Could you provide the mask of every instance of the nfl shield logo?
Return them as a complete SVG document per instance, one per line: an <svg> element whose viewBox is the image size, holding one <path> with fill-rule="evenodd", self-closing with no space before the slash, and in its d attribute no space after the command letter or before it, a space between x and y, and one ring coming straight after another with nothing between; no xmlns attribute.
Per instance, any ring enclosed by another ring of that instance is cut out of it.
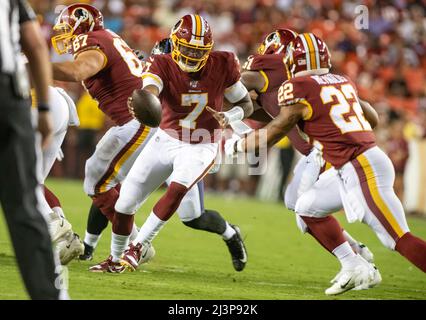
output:
<svg viewBox="0 0 426 320"><path fill-rule="evenodd" d="M198 85L198 81L192 80L194 81L190 81L190 87L192 88L196 88Z"/></svg>

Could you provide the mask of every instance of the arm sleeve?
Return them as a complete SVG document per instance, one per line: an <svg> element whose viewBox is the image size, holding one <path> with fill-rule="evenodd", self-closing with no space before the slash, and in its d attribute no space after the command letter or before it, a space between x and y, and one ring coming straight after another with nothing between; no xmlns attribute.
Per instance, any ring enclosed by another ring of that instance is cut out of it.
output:
<svg viewBox="0 0 426 320"><path fill-rule="evenodd" d="M160 93L162 92L164 86L163 83L161 68L161 58L157 57L156 58L152 57L150 57L148 62L147 62L144 70L145 70L142 75L143 83L143 88L149 85L153 85L157 87Z"/></svg>
<svg viewBox="0 0 426 320"><path fill-rule="evenodd" d="M36 16L33 10L26 0L18 0L19 18L19 23L22 24L28 21L31 21L36 20Z"/></svg>

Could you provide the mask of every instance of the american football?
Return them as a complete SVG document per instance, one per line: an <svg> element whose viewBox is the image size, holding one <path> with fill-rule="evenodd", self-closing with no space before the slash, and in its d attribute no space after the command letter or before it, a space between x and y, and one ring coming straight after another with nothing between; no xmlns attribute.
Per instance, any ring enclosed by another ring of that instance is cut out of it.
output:
<svg viewBox="0 0 426 320"><path fill-rule="evenodd" d="M257 319L273 319L277 313L287 315L287 305L267 304L260 300L426 300L426 8L420 0L243 0L175 0L153 1L129 0L0 0L0 22L5 32L0 32L0 117L2 169L0 183L0 299L63 300L169 300L149 308L106 308L130 317L148 309L165 319L163 306L174 304L167 314L179 315L206 300L229 300L217 305L225 317L239 319L235 309L244 305L234 300L249 300L248 306L259 305ZM31 125L31 111L38 111L38 133ZM363 306L357 305L358 314L368 315ZM334 305L327 305L326 315L334 313ZM203 314L214 309L207 301ZM25 28L29 24L41 24L41 28ZM24 54L30 75L25 73ZM275 305L277 311L264 313Z"/></svg>
<svg viewBox="0 0 426 320"><path fill-rule="evenodd" d="M161 104L158 98L146 90L141 89L137 89L133 91L131 98L132 98L130 103L135 117L138 120L142 123L150 127L154 128L158 127L161 121L161 117L162 109Z"/></svg>

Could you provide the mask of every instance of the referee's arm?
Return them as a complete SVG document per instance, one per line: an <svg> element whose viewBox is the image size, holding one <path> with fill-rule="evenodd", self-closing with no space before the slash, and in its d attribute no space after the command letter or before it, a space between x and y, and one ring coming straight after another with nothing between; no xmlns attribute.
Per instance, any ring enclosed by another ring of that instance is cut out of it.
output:
<svg viewBox="0 0 426 320"><path fill-rule="evenodd" d="M52 84L52 71L50 62L48 49L44 39L43 39L39 24L35 19L31 9L26 6L26 1L19 0L20 8L20 32L22 49L26 56L29 62L29 67L35 90L39 107L38 129L42 136L42 145L44 149L50 142L52 134L52 129L53 125L50 113L47 109L48 107L48 86Z"/></svg>

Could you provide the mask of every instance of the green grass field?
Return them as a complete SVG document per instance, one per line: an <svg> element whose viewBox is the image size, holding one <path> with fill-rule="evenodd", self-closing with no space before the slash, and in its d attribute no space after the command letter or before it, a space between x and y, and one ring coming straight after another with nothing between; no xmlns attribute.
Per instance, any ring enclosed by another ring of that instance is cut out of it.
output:
<svg viewBox="0 0 426 320"><path fill-rule="evenodd" d="M309 236L301 234L296 226L294 216L278 203L267 203L241 198L228 198L210 195L206 199L206 207L218 210L231 222L241 227L248 251L248 263L245 270L239 273L234 271L227 248L219 236L191 229L183 225L176 216L171 219L154 242L157 253L153 261L133 273L115 274L94 274L87 271L89 266L107 257L110 245L110 228L104 233L92 262L73 261L69 266L69 289L72 299L284 299L426 299L426 276L398 254L383 247L374 234L368 227L359 223L347 224L342 214L336 215L352 235L368 245L375 255L375 259L383 278L382 284L377 288L361 291L350 291L338 297L328 298L323 292L340 268L339 263ZM83 237L90 200L83 193L81 181L49 180L47 184L61 199L64 210L75 231ZM27 299L17 268L2 214L0 220L0 299ZM426 239L426 219L410 218L409 222L412 232ZM141 224L160 194L156 192L147 202L136 216L137 224Z"/></svg>

